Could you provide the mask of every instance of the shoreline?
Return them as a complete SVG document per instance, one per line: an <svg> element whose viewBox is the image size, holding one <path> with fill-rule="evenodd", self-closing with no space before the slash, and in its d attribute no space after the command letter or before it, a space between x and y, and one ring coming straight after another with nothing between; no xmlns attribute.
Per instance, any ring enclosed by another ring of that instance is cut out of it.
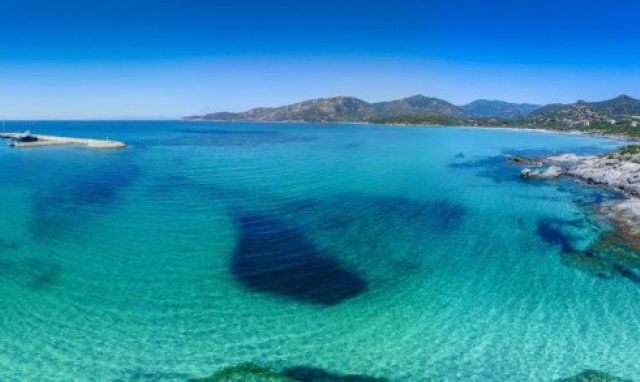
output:
<svg viewBox="0 0 640 382"><path fill-rule="evenodd" d="M612 231L606 231L584 251L576 251L572 256L582 262L598 275L604 275L608 277L621 276L640 283L640 145L630 145L611 153L598 156L580 156L573 154L565 154L536 159L512 158L511 163L524 165L519 175L524 179L552 180L567 177L580 182L586 186L600 186L619 193L623 196L622 200L599 202L593 211L606 218Z"/></svg>
<svg viewBox="0 0 640 382"><path fill-rule="evenodd" d="M214 120L195 119L191 120L187 119L179 119L178 121L184 122L207 123L225 123L240 124L245 123L276 124L308 124L331 125L364 125L377 126L400 127L433 128L453 128L476 129L495 129L513 131L520 131L546 133L568 135L578 135L636 142L640 142L640 137L631 136L620 134L611 134L599 132L592 132L577 130L557 130L546 128L523 127L503 126L490 126L450 125L436 125L418 124L396 123L376 123L352 121L336 122L287 121L236 121Z"/></svg>

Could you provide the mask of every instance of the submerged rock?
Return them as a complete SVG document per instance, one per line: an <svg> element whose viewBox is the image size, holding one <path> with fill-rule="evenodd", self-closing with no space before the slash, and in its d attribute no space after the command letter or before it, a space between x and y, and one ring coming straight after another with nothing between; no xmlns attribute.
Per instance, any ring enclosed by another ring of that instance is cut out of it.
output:
<svg viewBox="0 0 640 382"><path fill-rule="evenodd" d="M251 291L278 295L298 301L326 306L333 306L364 293L367 288L367 281L356 272L339 262L336 256L319 249L307 237L306 233L297 227L289 225L276 217L257 214L245 214L238 218L239 237L230 267L232 272L241 283Z"/></svg>
<svg viewBox="0 0 640 382"><path fill-rule="evenodd" d="M514 156L509 158L509 162L515 164L524 165L530 167L541 167L543 164L542 160L534 158L535 159L530 159L520 156Z"/></svg>
<svg viewBox="0 0 640 382"><path fill-rule="evenodd" d="M586 370L581 373L577 375L567 378L558 379L554 382L632 382L632 380L613 376L604 372L596 370Z"/></svg>
<svg viewBox="0 0 640 382"><path fill-rule="evenodd" d="M190 382L386 382L386 378L379 378L360 375L332 373L320 368L301 366L291 367L281 372L277 372L268 368L251 363L245 363L225 368L211 375L210 377L191 379Z"/></svg>
<svg viewBox="0 0 640 382"><path fill-rule="evenodd" d="M561 260L562 264L593 276L605 279L609 279L614 277L616 272L613 266L602 259L588 252L571 252L561 254Z"/></svg>
<svg viewBox="0 0 640 382"><path fill-rule="evenodd" d="M610 218L620 225L621 225L628 229L633 233L640 234L640 199L636 198L629 198L619 203L601 206L599 210L604 213Z"/></svg>
<svg viewBox="0 0 640 382"><path fill-rule="evenodd" d="M264 367L251 363L244 363L239 365L228 367L216 372L209 377L191 379L190 382L298 382L298 380Z"/></svg>
<svg viewBox="0 0 640 382"><path fill-rule="evenodd" d="M386 379L360 375L346 374L346 375L328 372L328 371L318 368L308 367L295 367L286 369L283 373L293 378L297 381L306 382L386 382Z"/></svg>

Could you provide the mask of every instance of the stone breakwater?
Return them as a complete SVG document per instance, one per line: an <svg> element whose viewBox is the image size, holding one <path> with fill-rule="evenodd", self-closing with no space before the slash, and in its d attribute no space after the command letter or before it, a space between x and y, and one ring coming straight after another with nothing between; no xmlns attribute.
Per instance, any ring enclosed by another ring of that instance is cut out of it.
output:
<svg viewBox="0 0 640 382"><path fill-rule="evenodd" d="M118 149L125 148L126 144L116 141L80 138L62 137L46 135L35 134L30 136L36 140L24 142L17 141L9 143L12 146L22 148L33 147L54 146L67 145L82 146L93 149ZM17 133L0 133L0 138L11 139L18 139L23 134Z"/></svg>

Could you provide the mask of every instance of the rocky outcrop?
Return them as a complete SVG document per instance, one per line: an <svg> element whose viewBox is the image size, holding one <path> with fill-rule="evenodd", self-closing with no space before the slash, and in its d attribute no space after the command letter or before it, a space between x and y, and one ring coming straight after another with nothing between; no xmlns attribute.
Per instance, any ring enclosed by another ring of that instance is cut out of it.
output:
<svg viewBox="0 0 640 382"><path fill-rule="evenodd" d="M521 171L521 176L526 179L533 178L554 178L564 175L582 180L590 184L602 185L625 193L631 196L640 196L640 151L640 147L636 149L629 146L614 153L602 156L580 156L573 154L566 154L548 157L541 162L548 167L544 169L533 170L527 167Z"/></svg>
<svg viewBox="0 0 640 382"><path fill-rule="evenodd" d="M631 145L613 153L601 156L580 156L573 154L566 154L544 158L542 161L545 167L534 169L527 167L521 170L521 177L525 179L537 178L542 179L550 179L565 176L575 178L590 184L603 186L621 192L627 196L623 201L601 205L598 210L606 215L614 223L618 230L632 246L640 248L640 233L640 145Z"/></svg>
<svg viewBox="0 0 640 382"><path fill-rule="evenodd" d="M633 153L632 145L617 152L603 156L578 156L574 154L566 154L557 156L549 157L544 160L544 164L551 165L550 169L554 167L560 168L561 174L576 178L591 184L603 185L613 189L622 191L627 194L633 196L640 196L640 153ZM544 177L545 171L534 177ZM554 169L553 174L559 172Z"/></svg>
<svg viewBox="0 0 640 382"><path fill-rule="evenodd" d="M542 167L543 163L541 159L533 158L535 159L530 159L520 156L514 156L509 158L509 162L513 164L524 165L522 166L533 167Z"/></svg>
<svg viewBox="0 0 640 382"><path fill-rule="evenodd" d="M550 166L544 170L533 170L530 168L525 168L520 172L521 177L527 179L531 178L550 179L559 177L565 174L564 170L557 166Z"/></svg>

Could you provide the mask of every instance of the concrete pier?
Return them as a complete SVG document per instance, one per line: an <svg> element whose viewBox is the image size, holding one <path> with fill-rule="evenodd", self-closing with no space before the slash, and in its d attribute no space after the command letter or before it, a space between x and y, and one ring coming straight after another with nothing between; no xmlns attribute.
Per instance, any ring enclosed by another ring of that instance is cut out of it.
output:
<svg viewBox="0 0 640 382"><path fill-rule="evenodd" d="M24 142L11 142L10 146L21 148L50 146L69 145L82 146L94 149L119 149L127 147L124 143L116 141L91 139L81 138L61 137L47 135L31 134L32 137L36 138L36 141ZM24 135L21 133L0 133L0 138L11 139L16 139Z"/></svg>

